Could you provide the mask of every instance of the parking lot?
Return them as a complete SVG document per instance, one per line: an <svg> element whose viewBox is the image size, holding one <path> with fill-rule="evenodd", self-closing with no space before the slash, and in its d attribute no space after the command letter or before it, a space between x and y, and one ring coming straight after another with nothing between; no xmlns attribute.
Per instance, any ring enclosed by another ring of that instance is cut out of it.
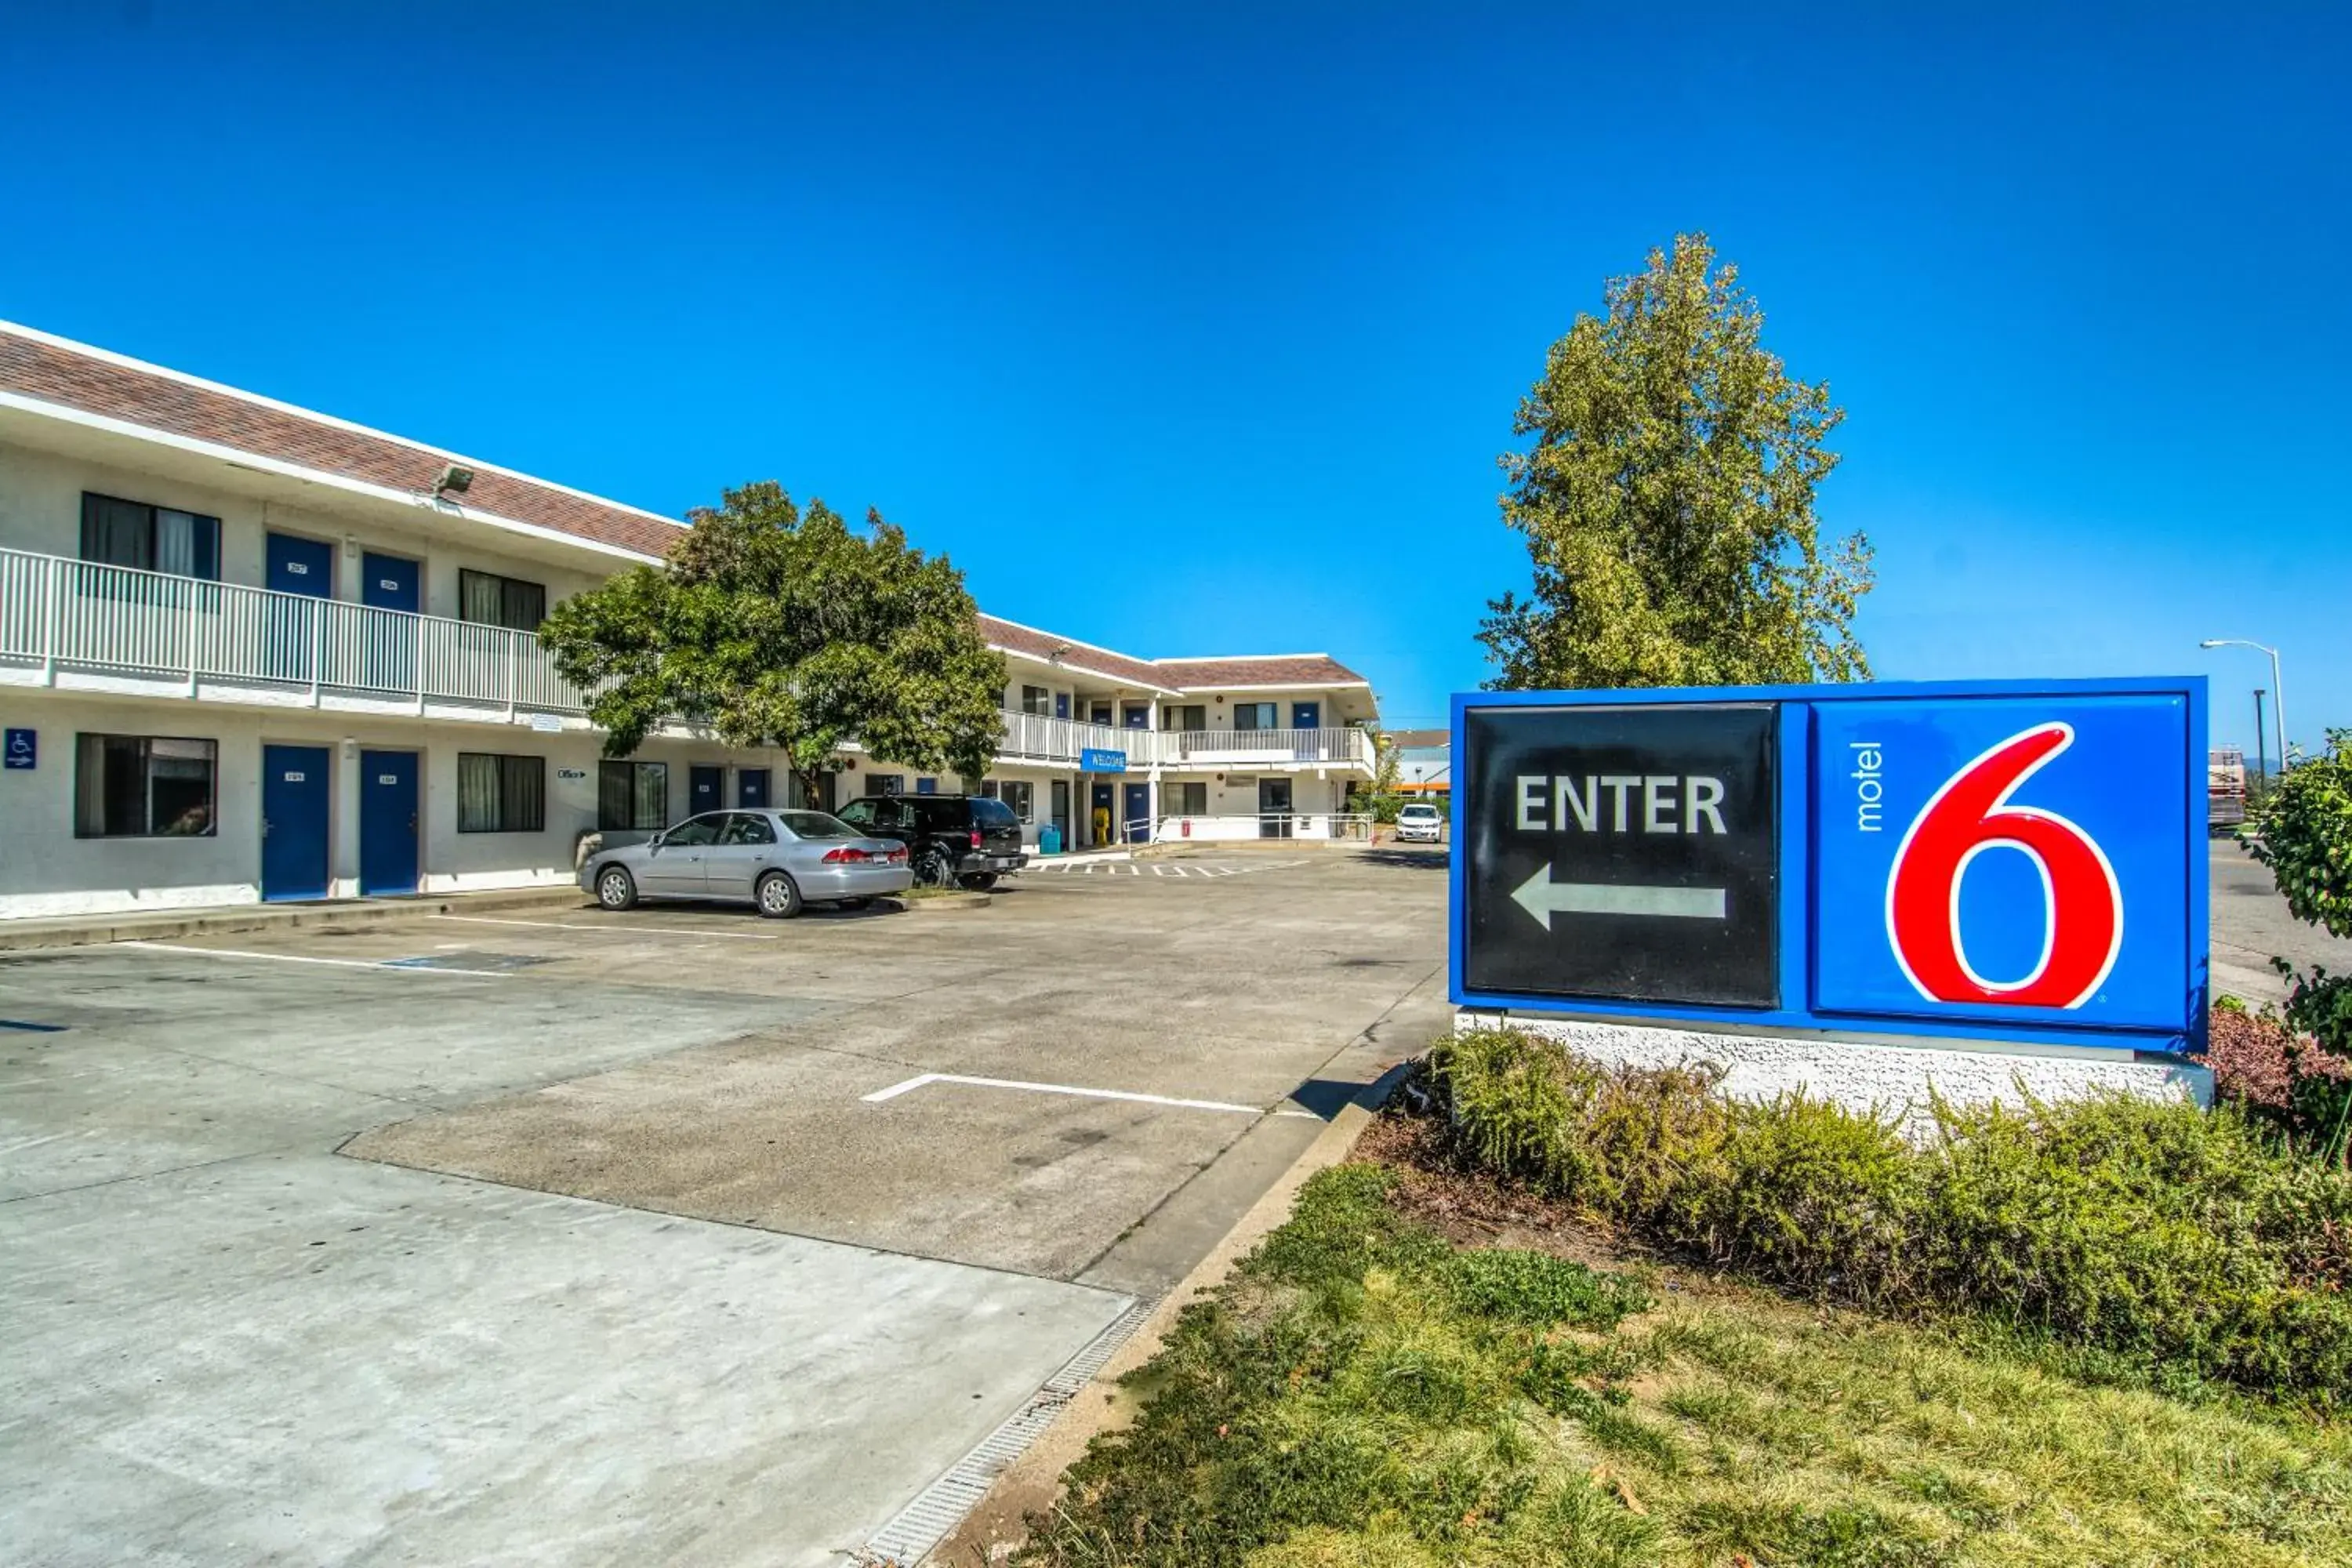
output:
<svg viewBox="0 0 2352 1568"><path fill-rule="evenodd" d="M1127 875L1024 875L985 909L814 914L786 923L713 908L554 909L0 956L0 1315L10 1326L0 1458L0 1561L838 1563L1028 1400L1050 1375L1180 1279L1358 1085L1418 1047L1445 1021L1442 860L1422 853L1320 851L1131 862Z"/></svg>

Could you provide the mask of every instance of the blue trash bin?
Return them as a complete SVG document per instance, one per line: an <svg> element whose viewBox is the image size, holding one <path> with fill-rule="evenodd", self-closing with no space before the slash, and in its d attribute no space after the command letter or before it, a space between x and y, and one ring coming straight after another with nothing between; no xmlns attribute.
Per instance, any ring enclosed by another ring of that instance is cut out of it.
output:
<svg viewBox="0 0 2352 1568"><path fill-rule="evenodd" d="M1042 855L1056 855L1062 852L1062 839L1058 826L1049 824L1041 829L1038 847Z"/></svg>

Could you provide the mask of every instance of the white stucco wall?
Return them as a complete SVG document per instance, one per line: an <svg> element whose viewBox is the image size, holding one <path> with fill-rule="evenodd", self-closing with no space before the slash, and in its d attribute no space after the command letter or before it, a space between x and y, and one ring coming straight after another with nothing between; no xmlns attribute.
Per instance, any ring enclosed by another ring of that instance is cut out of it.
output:
<svg viewBox="0 0 2352 1568"><path fill-rule="evenodd" d="M520 724L404 721L290 710L258 711L222 704L92 699L34 689L0 689L0 718L37 732L38 767L0 772L0 919L249 902L260 899L261 748L271 743L324 746L330 751L331 896L357 896L359 856L359 752L372 748L420 752L420 889L428 893L563 882L571 878L577 837L596 826L599 737L582 729L545 734ZM216 832L203 837L75 838L73 805L78 732L209 739L216 742ZM540 756L547 764L545 826L537 833L458 833L456 777L461 751ZM724 805L736 802L736 769L772 763L781 800L782 760L688 741L655 741L637 758L669 763L667 820L685 816L690 763L715 763L730 767Z"/></svg>
<svg viewBox="0 0 2352 1568"><path fill-rule="evenodd" d="M495 548L500 535L478 525L454 525L419 508L415 526L316 510L240 493L226 486L139 472L63 455L0 443L0 546L71 558L80 554L81 495L86 491L220 518L221 582L252 587L267 587L266 535L273 531L324 542L335 546L333 597L354 601L362 598L362 568L367 550L422 562L423 613L459 619L459 573L469 568L541 583L551 605L602 580L622 563L606 559L572 567Z"/></svg>
<svg viewBox="0 0 2352 1568"><path fill-rule="evenodd" d="M1930 1090L1954 1104L2018 1103L2021 1094L2052 1100L2105 1089L2152 1100L2173 1099L2210 1105L2213 1081L2210 1070L2165 1058L2139 1059L2131 1052L2084 1049L2067 1052L1975 1041L1951 1047L1719 1033L1652 1026L1465 1011L1457 1016L1457 1028L1507 1022L1560 1042L1578 1054L1612 1065L1654 1068L1705 1061L1726 1068L1723 1092L1756 1101L1797 1089L1856 1110L1877 1110L1896 1117L1915 1134L1929 1131Z"/></svg>

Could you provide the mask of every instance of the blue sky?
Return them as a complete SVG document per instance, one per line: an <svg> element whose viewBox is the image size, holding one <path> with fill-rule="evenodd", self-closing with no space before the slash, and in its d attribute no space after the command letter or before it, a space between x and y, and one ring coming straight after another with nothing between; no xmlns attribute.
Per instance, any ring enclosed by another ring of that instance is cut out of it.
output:
<svg viewBox="0 0 2352 1568"><path fill-rule="evenodd" d="M2295 738L2352 721L2352 521L2342 384L2352 347L2340 270L2352 232L2352 14L2337 6L1975 8L1946 21L1821 8L1394 6L231 6L141 1L17 8L1 33L0 315L674 513L753 477L890 517L958 562L990 611L1146 655L1327 648L1370 675L1393 722L1429 719L1488 672L1473 634L1486 600L1526 582L1524 547L1496 521L1495 458L1547 343L1676 229L1707 229L1768 310L1768 343L1850 410L1822 508L1826 531L1867 530L1881 572L1860 627L1882 678L2210 672L2217 741L2251 741L2256 655L2200 653L2201 636L2280 643Z"/></svg>

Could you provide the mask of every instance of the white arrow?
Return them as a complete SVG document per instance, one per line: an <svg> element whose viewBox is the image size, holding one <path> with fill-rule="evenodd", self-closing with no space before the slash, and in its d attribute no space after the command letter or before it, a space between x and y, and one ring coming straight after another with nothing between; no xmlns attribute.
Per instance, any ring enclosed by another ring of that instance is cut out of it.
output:
<svg viewBox="0 0 2352 1568"><path fill-rule="evenodd" d="M1553 914L1560 912L1717 919L1727 919L1725 889L1563 882L1553 882L1550 865L1547 862L1512 893L1512 899L1549 931Z"/></svg>

